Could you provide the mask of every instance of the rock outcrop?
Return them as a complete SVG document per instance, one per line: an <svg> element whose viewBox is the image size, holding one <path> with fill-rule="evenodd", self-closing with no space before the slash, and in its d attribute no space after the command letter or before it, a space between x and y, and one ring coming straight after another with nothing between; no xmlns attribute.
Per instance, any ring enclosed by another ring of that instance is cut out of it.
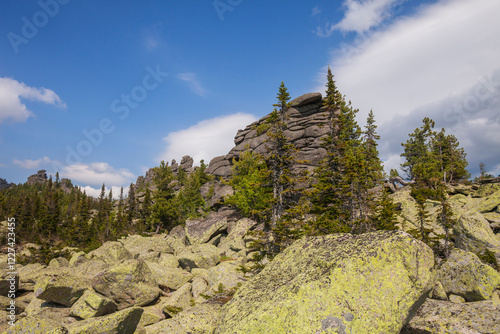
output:
<svg viewBox="0 0 500 334"><path fill-rule="evenodd" d="M434 256L432 250L421 242L415 240L404 232L376 232L357 236L342 234L304 238L294 243L277 256L263 271L241 287L230 302L225 305L218 321L217 334L236 333L390 333L397 334L422 304L434 285Z"/></svg>
<svg viewBox="0 0 500 334"><path fill-rule="evenodd" d="M322 145L322 140L326 137L329 132L328 115L323 105L322 95L319 93L310 93L301 96L295 99L291 103L291 107L287 112L285 122L287 126L286 135L298 150L297 158L308 162L296 167L311 170L326 156L326 152ZM233 158L238 158L240 154L248 148L258 153L267 154L266 141L267 137L266 132L268 126L265 122L269 116L268 114L259 120L249 125L244 130L239 130L235 137L234 142L236 146L231 149L229 153L224 156L215 157L210 162L206 171L211 174L218 176L226 177L230 175Z"/></svg>
<svg viewBox="0 0 500 334"><path fill-rule="evenodd" d="M9 183L4 179L0 178L0 190L8 188L15 185L14 183Z"/></svg>
<svg viewBox="0 0 500 334"><path fill-rule="evenodd" d="M36 173L38 174L34 174L28 177L27 181L28 185L40 184L47 182L48 178L46 172L46 170L41 170Z"/></svg>

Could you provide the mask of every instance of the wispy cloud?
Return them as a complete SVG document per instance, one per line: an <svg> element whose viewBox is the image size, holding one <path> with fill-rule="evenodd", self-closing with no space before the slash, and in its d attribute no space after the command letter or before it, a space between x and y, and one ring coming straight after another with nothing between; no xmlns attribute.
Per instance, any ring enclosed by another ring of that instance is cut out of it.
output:
<svg viewBox="0 0 500 334"><path fill-rule="evenodd" d="M170 161L174 159L178 160L183 156L187 154L193 157L197 164L203 158L207 164L214 157L227 154L234 145L233 141L238 129L242 129L252 122L256 121L256 117L250 114L242 113L237 113L231 115L223 116L208 120L204 120L189 128L170 133L163 139L166 144L165 150L163 151L158 160Z"/></svg>
<svg viewBox="0 0 500 334"><path fill-rule="evenodd" d="M339 30L343 32L349 32L353 31L359 33L363 33L370 30L370 29L378 26L385 20L391 16L391 9L394 5L405 0L347 0L343 3L346 10L344 17L339 23L328 23L321 27L317 27L316 34L321 37L329 37L335 30Z"/></svg>
<svg viewBox="0 0 500 334"><path fill-rule="evenodd" d="M317 15L321 12L321 10L319 6L315 6L312 10L311 13L311 17L313 17Z"/></svg>
<svg viewBox="0 0 500 334"><path fill-rule="evenodd" d="M196 94L202 97L206 97L207 93L205 89L202 85L198 79L196 74L192 72L188 72L186 73L181 73L177 75L177 78L187 83L188 87Z"/></svg>
<svg viewBox="0 0 500 334"><path fill-rule="evenodd" d="M447 127L447 132L455 134L467 152L472 172L482 160L493 168L500 163L500 136L496 135L500 130L500 62L500 43L496 43L500 34L500 22L496 13L500 12L500 2L493 0L472 1L464 0L442 0L437 3L423 7L413 16L401 18L385 28L369 36L359 43L337 50L330 61L340 91L360 109L359 121L364 122L370 109L374 110L382 137L381 152L385 159L395 160L394 156L401 152L400 143L406 141L408 134L421 125L422 118L427 116L433 118L439 127ZM322 85L318 89L324 90L325 70L321 70Z"/></svg>
<svg viewBox="0 0 500 334"><path fill-rule="evenodd" d="M85 191L86 195L91 196L95 198L99 198L101 191L101 187L94 188L94 187L87 186L83 187L80 186L81 191ZM115 199L119 199L121 190L121 187L117 186L113 186L109 188L105 186L105 197L109 196L109 192L111 189L112 193L112 197ZM130 186L125 186L127 187L123 187L123 194L124 198L127 197L129 190Z"/></svg>
<svg viewBox="0 0 500 334"><path fill-rule="evenodd" d="M30 117L34 115L32 111L28 110L26 106L20 99L24 99L41 102L54 105L60 108L66 108L65 104L55 92L49 89L43 87L39 88L29 87L25 83L19 82L13 79L4 77L5 78L0 78L0 124L9 119L14 122L24 122Z"/></svg>

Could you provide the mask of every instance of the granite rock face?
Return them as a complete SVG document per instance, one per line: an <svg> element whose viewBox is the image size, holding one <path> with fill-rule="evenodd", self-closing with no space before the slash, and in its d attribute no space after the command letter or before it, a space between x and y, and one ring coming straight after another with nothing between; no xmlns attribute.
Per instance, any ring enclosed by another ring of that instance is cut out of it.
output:
<svg viewBox="0 0 500 334"><path fill-rule="evenodd" d="M298 168L311 170L325 157L326 152L322 146L322 140L329 134L328 114L323 106L322 95L319 93L310 93L301 96L295 99L291 103L291 107L287 112L287 118L285 122L287 126L286 135L290 140L299 150L297 158L300 160L306 160L307 162L296 167ZM238 158L241 153L248 147L257 153L266 154L267 150L266 145L266 121L269 115L267 115L259 120L249 125L244 130L239 130L234 139L235 146L224 156L215 157L211 160L207 169L208 173L218 176L226 177L230 175L233 158Z"/></svg>

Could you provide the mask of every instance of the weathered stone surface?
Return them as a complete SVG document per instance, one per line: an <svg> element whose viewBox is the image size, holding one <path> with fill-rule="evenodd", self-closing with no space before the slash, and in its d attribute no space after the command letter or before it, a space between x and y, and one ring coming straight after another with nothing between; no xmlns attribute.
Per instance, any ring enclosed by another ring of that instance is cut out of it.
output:
<svg viewBox="0 0 500 334"><path fill-rule="evenodd" d="M475 197L486 197L491 195L497 191L500 190L500 183L493 183L489 184L481 184L474 194L472 195Z"/></svg>
<svg viewBox="0 0 500 334"><path fill-rule="evenodd" d="M175 227L169 232L169 235L179 239L184 245L186 241L186 235L184 226L179 225Z"/></svg>
<svg viewBox="0 0 500 334"><path fill-rule="evenodd" d="M193 297L196 301L201 294L205 294L209 287L207 282L204 278L200 276L197 276L193 278L192 283L192 291Z"/></svg>
<svg viewBox="0 0 500 334"><path fill-rule="evenodd" d="M482 253L487 249L495 253L496 253L497 259L500 258L500 239L495 235L488 222L477 210L470 210L461 216L454 228L454 232L456 239L455 245L458 248L472 252L477 254Z"/></svg>
<svg viewBox="0 0 500 334"><path fill-rule="evenodd" d="M79 277L70 276L66 274L60 275L52 275L39 278L35 286L35 297L46 301L50 301L70 307L77 301L90 286L88 281Z"/></svg>
<svg viewBox="0 0 500 334"><path fill-rule="evenodd" d="M460 296L452 294L450 294L449 299L450 302L457 304L465 303L466 302L464 298Z"/></svg>
<svg viewBox="0 0 500 334"><path fill-rule="evenodd" d="M151 271L154 278L156 282L160 288L166 288L175 290L191 280L193 275L187 271L180 268L167 267L160 264L146 261L147 264Z"/></svg>
<svg viewBox="0 0 500 334"><path fill-rule="evenodd" d="M217 319L220 312L221 306L214 303L204 303L195 306L186 311L179 314L176 317L162 321L154 325L146 327L147 334L159 334L163 333L168 334L194 333L205 334L210 334L214 331Z"/></svg>
<svg viewBox="0 0 500 334"><path fill-rule="evenodd" d="M433 299L440 300L448 300L448 298L445 290L444 289L442 284L438 281L435 285L435 286L430 297Z"/></svg>
<svg viewBox="0 0 500 334"><path fill-rule="evenodd" d="M213 237L218 234L219 234L227 228L227 217L220 213L211 213L207 218L187 220L185 229L188 242L192 245L205 243Z"/></svg>
<svg viewBox="0 0 500 334"><path fill-rule="evenodd" d="M189 271L194 268L203 268L207 269L216 265L220 262L221 257L220 254L220 250L216 246L209 244L203 244L199 245L195 245L189 246L182 250L177 256L177 258L181 267Z"/></svg>
<svg viewBox="0 0 500 334"><path fill-rule="evenodd" d="M208 268L208 283L212 293L216 293L221 289L225 291L236 288L240 284L246 281L243 274L236 269L242 264L241 261L224 261L214 267Z"/></svg>
<svg viewBox="0 0 500 334"><path fill-rule="evenodd" d="M30 316L42 319L50 319L58 323L63 326L67 326L76 320L70 316L70 308L63 305L47 301L42 300L37 298L32 298L31 302L27 306L25 310L27 316Z"/></svg>
<svg viewBox="0 0 500 334"><path fill-rule="evenodd" d="M428 299L417 312L410 322L401 332L401 334L423 334L427 333L438 334L473 334L500 333L500 305L496 305L490 301L457 304L450 302Z"/></svg>
<svg viewBox="0 0 500 334"><path fill-rule="evenodd" d="M69 333L67 329L56 322L52 320L44 318L39 318L28 316L17 321L14 326L9 328L5 333L8 334L67 334Z"/></svg>
<svg viewBox="0 0 500 334"><path fill-rule="evenodd" d="M87 256L88 258L96 260L98 259L103 261L108 264L114 264L121 261L133 258L131 254L123 245L123 244L117 241L110 241L112 242L107 242L97 249L91 252Z"/></svg>
<svg viewBox="0 0 500 334"><path fill-rule="evenodd" d="M143 312L143 309L139 307L133 307L105 316L96 318L92 318L78 322L68 326L69 332L71 334L112 334L110 333L119 334L134 334Z"/></svg>
<svg viewBox="0 0 500 334"><path fill-rule="evenodd" d="M490 195L477 207L477 211L478 211L482 213L493 211L499 204L500 206L500 190L499 190L494 193Z"/></svg>
<svg viewBox="0 0 500 334"><path fill-rule="evenodd" d="M310 237L297 241L282 252L259 274L239 288L231 301L225 305L218 321L215 333L319 333L323 332L342 333L397 333L423 302L434 285L434 276L431 270L434 265L434 256L431 248L400 231L395 232L377 232L360 235L340 234L318 237Z"/></svg>
<svg viewBox="0 0 500 334"><path fill-rule="evenodd" d="M165 239L165 235L155 235L151 237L145 237L138 235L128 236L128 237L124 239L120 239L120 241L123 245L130 253L134 258L141 258L145 257L149 253L153 252L168 253L173 254L174 250L169 241Z"/></svg>
<svg viewBox="0 0 500 334"><path fill-rule="evenodd" d="M49 267L54 268L64 267L68 267L69 266L69 262L66 258L60 257L52 259L49 263Z"/></svg>
<svg viewBox="0 0 500 334"><path fill-rule="evenodd" d="M192 301L193 297L191 291L192 284L187 283L171 294L171 295L162 306L162 311L166 314L171 317L175 316L181 312L185 311L191 307L192 307Z"/></svg>
<svg viewBox="0 0 500 334"><path fill-rule="evenodd" d="M247 218L244 218L232 223L228 224L228 234L226 238L218 245L218 248L228 256L232 256L238 252L246 249L245 244L244 238L247 232L252 228L258 224L256 222Z"/></svg>
<svg viewBox="0 0 500 334"><path fill-rule="evenodd" d="M83 251L79 252L78 252L72 255L71 259L69 261L69 266L77 266L87 261L88 261L88 259Z"/></svg>
<svg viewBox="0 0 500 334"><path fill-rule="evenodd" d="M127 260L97 274L92 280L92 287L99 293L111 299L116 303L119 310L135 305L140 306L147 305L156 299L160 292L156 282L151 271L144 261L140 260Z"/></svg>
<svg viewBox="0 0 500 334"><path fill-rule="evenodd" d="M110 299L95 292L88 289L72 307L70 311L70 315L85 319L101 316L111 313L116 311L117 307L115 303Z"/></svg>
<svg viewBox="0 0 500 334"><path fill-rule="evenodd" d="M145 327L150 325L155 324L165 319L165 315L164 314L159 306L160 305L152 305L154 306L145 307L143 308L144 312L142 315L138 326Z"/></svg>
<svg viewBox="0 0 500 334"><path fill-rule="evenodd" d="M491 298L496 288L500 286L500 274L488 265L482 263L478 257L474 254L460 249L453 249L448 259L437 272L437 279L442 285L447 294L453 294L463 297L467 301L477 301L486 300Z"/></svg>
<svg viewBox="0 0 500 334"><path fill-rule="evenodd" d="M87 277L85 278L91 279L98 273L108 268L109 268L110 265L103 261L98 259L94 259L77 264L76 267L70 267L69 273L70 272L75 273L82 277Z"/></svg>
<svg viewBox="0 0 500 334"><path fill-rule="evenodd" d="M319 102L322 100L322 94L320 93L308 93L303 95L296 98L290 102L290 106L293 107L298 107L309 104Z"/></svg>

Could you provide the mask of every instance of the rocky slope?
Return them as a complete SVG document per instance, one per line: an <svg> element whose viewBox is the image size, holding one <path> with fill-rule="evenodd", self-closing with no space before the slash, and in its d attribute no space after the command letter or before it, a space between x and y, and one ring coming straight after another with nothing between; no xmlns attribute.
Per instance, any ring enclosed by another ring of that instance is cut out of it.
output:
<svg viewBox="0 0 500 334"><path fill-rule="evenodd" d="M230 210L210 214L207 218L188 221L185 227L176 227L170 233L145 237L137 235L106 243L90 253L76 252L69 261L63 258L54 259L48 266L33 264L18 267L17 325L13 328L2 322L4 333L311 333L462 333L500 333L500 275L497 270L479 259L484 249L498 255L500 240L497 218L500 213L500 188L499 184L456 186L449 189L457 222L453 230L454 248L447 261L435 257L430 248L403 231L377 232L360 235L342 234L307 238L297 241L280 254L257 275L245 274L239 269L250 266L253 260L252 237L246 232L263 228L252 220L239 218ZM392 195L400 208L399 218L402 230L410 230L415 223L414 202L405 186ZM0 292L3 309L11 302L7 297L8 275L3 271L0 282ZM428 226L440 234L440 227L436 219L437 205L430 200L427 207L432 216ZM7 311L2 311L1 319L7 319Z"/></svg>

